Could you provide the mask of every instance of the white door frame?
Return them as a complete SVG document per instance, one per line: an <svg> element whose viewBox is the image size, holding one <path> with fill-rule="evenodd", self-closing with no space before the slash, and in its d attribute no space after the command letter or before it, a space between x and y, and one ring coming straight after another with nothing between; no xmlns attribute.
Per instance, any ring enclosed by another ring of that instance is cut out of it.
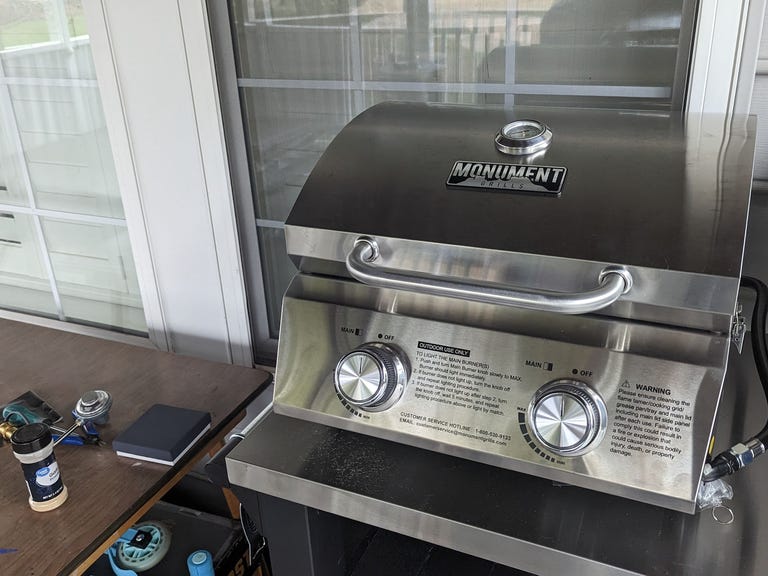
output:
<svg viewBox="0 0 768 576"><path fill-rule="evenodd" d="M687 95L686 110L691 113L740 113L745 114L749 112L756 68L766 0L701 0L699 6Z"/></svg>
<svg viewBox="0 0 768 576"><path fill-rule="evenodd" d="M201 0L131 0L88 0L84 2L93 56L125 210L151 340L161 349L226 362L252 366L250 327L228 165L205 3Z"/></svg>

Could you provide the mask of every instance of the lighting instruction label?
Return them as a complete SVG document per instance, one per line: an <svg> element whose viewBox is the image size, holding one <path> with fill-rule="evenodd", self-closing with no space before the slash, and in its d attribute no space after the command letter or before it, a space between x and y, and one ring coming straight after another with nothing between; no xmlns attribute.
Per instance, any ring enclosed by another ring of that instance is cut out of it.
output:
<svg viewBox="0 0 768 576"><path fill-rule="evenodd" d="M639 455L656 457L663 460L673 461L682 454L690 436L692 421L692 407L690 402L675 396L672 390L624 380L618 390L616 407L609 431L610 453L630 457Z"/></svg>
<svg viewBox="0 0 768 576"><path fill-rule="evenodd" d="M520 375L495 369L486 362L473 360L470 350L419 341L416 356L413 360L413 371L411 384L416 398L432 404L437 403L451 408L445 414L460 416L462 412L467 412L467 418L450 419L420 415L409 412L400 412L400 422L493 444L506 445L512 438L510 434L489 429L493 422L506 423L513 413L508 396L513 390L515 383L523 381ZM488 416L488 426L467 425L463 422L476 423L482 415Z"/></svg>

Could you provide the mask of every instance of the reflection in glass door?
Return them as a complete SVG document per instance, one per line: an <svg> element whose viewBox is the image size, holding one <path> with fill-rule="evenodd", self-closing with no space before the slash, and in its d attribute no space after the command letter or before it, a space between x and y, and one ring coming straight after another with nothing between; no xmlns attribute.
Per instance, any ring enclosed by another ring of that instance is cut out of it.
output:
<svg viewBox="0 0 768 576"><path fill-rule="evenodd" d="M147 329L120 196L85 25L81 0L14 0L0 5L0 308L36 314L67 321L98 326L143 335Z"/></svg>
<svg viewBox="0 0 768 576"><path fill-rule="evenodd" d="M254 221L240 224L258 230L258 249L243 242L247 250L259 250L261 273L249 273L251 302L264 301L266 323L256 329L256 342L278 337L281 297L295 269L286 254L282 226L307 176L330 141L348 121L372 105L387 99L473 105L509 105L513 104L625 108L663 111L682 108L690 54L696 2L692 0L359 0L228 0L228 13L219 2L208 2L214 23L226 20L226 26L212 26L214 30L230 29L229 38L215 37L225 102L238 108L241 127L230 126L230 146L246 149L247 161L233 168L247 172L251 187L236 192L254 197L241 205L254 205ZM225 69L232 68L234 78L229 78Z"/></svg>

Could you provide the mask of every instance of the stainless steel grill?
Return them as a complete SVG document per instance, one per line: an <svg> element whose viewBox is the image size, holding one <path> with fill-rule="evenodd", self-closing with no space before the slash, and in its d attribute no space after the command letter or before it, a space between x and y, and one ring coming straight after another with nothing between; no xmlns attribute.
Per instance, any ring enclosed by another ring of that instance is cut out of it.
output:
<svg viewBox="0 0 768 576"><path fill-rule="evenodd" d="M370 109L351 122L332 143L311 174L285 225L288 249L301 271L285 294L275 387L275 408L278 412L692 513L723 383L740 277L754 149L754 119L541 108L484 109L388 102Z"/></svg>

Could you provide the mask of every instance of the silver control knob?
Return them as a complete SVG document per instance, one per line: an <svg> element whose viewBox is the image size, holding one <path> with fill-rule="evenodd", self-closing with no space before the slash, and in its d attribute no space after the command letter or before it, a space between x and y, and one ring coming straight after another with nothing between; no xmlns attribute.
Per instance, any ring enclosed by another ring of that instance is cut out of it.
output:
<svg viewBox="0 0 768 576"><path fill-rule="evenodd" d="M334 371L334 383L336 391L347 403L365 411L375 412L386 410L392 406L401 398L409 377L409 367L407 359L403 353L392 345L380 343L366 343L345 355L339 361Z"/></svg>
<svg viewBox="0 0 768 576"><path fill-rule="evenodd" d="M576 456L584 454L595 447L602 439L605 433L607 417L605 405L601 397L584 383L574 380L565 379L552 382L539 389L529 405L527 416L529 427L538 441L548 450L561 456Z"/></svg>

